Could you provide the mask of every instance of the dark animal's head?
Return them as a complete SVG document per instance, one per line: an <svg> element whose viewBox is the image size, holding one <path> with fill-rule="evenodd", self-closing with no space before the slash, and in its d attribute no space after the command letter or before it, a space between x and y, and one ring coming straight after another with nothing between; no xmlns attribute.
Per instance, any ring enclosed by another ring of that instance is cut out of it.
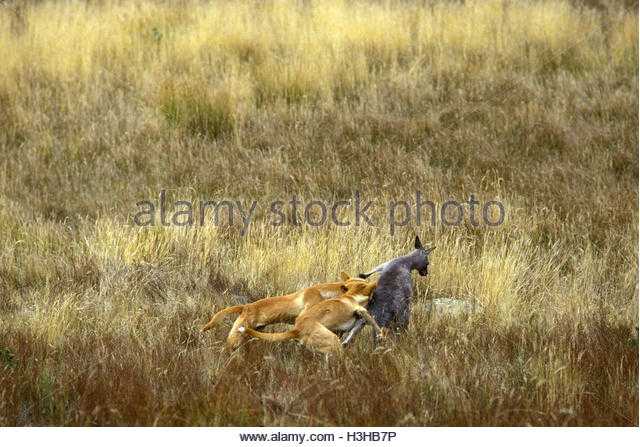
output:
<svg viewBox="0 0 640 447"><path fill-rule="evenodd" d="M418 236L416 236L414 245L415 249L413 254L414 258L414 265L418 272L422 276L427 276L428 272L429 260L429 255L436 247L424 247L421 242Z"/></svg>

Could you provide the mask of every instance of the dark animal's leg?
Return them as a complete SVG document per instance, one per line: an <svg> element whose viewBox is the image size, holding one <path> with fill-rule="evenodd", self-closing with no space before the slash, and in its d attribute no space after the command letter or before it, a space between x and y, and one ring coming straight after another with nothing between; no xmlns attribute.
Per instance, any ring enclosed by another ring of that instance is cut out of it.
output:
<svg viewBox="0 0 640 447"><path fill-rule="evenodd" d="M374 328L375 332L379 333L380 334L381 333L381 329L373 317L369 314L365 308L359 308L356 312L357 315L362 318Z"/></svg>
<svg viewBox="0 0 640 447"><path fill-rule="evenodd" d="M362 318L358 318L356 322L352 328L345 337L342 338L342 344L345 345L350 342L353 337L359 333L366 324L366 321ZM388 326L391 316L384 308L380 318L377 314L373 316L379 327L383 328ZM374 330L373 333L373 339L374 347L377 346L378 335L378 331Z"/></svg>
<svg viewBox="0 0 640 447"><path fill-rule="evenodd" d="M363 318L358 318L351 330L347 332L345 336L342 337L342 344L344 345L348 344L353 337L359 333L361 329L365 326L366 322Z"/></svg>
<svg viewBox="0 0 640 447"><path fill-rule="evenodd" d="M404 302L401 307L397 312L395 316L394 329L397 332L404 332L408 329L410 318L411 310L409 302Z"/></svg>
<svg viewBox="0 0 640 447"><path fill-rule="evenodd" d="M361 273L357 276L362 279L365 279L374 274L375 273L380 272L392 261L388 261L379 265L369 272L365 273Z"/></svg>
<svg viewBox="0 0 640 447"><path fill-rule="evenodd" d="M378 325L382 328L389 327L390 324L395 314L394 309L390 305L384 304L380 311L376 312L374 316Z"/></svg>
<svg viewBox="0 0 640 447"><path fill-rule="evenodd" d="M350 342L352 338L360 332L367 322L361 318L357 318L356 322L349 331L347 335L342 337L342 344L345 345ZM377 295L375 291L369 301L368 312L376 321L381 326L379 318L380 313L379 308L379 303L377 300Z"/></svg>
<svg viewBox="0 0 640 447"><path fill-rule="evenodd" d="M395 314L393 307L388 305L385 303L377 313L376 311L375 318L380 328L389 328L393 322ZM373 333L373 343L375 349L378 345L378 334L375 330Z"/></svg>
<svg viewBox="0 0 640 447"><path fill-rule="evenodd" d="M373 340L373 347L374 349L378 347L378 340L379 336L377 332L375 331L374 330L372 334Z"/></svg>

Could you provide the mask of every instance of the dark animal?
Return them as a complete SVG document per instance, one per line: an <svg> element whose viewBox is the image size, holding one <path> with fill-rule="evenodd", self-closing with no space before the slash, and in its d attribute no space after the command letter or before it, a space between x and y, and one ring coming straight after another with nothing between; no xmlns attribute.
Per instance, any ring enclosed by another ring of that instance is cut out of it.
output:
<svg viewBox="0 0 640 447"><path fill-rule="evenodd" d="M409 323L412 292L411 270L417 270L421 276L427 276L429 263L428 256L436 247L424 248L418 236L415 237L415 250L404 256L393 259L378 266L369 272L358 275L364 279L375 273L382 272L368 306L368 310L380 327L396 332L406 331ZM347 344L363 327L366 322L362 319L358 319L341 343ZM374 334L374 343L377 343L377 334Z"/></svg>

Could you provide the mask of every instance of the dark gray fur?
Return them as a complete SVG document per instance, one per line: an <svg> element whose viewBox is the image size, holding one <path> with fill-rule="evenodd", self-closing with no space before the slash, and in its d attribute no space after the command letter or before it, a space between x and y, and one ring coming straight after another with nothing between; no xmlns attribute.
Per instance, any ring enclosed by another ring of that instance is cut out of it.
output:
<svg viewBox="0 0 640 447"><path fill-rule="evenodd" d="M416 269L421 276L427 276L429 263L428 255L435 248L424 248L416 235L414 251L408 254L383 263L367 273L358 275L362 278L366 278L377 272L381 273L377 286L367 307L369 312L381 328L387 328L395 332L402 332L407 330L410 318L412 293L413 288L411 272ZM360 318L343 339L343 344L347 344L362 328L366 322ZM374 333L374 341L377 341L377 335Z"/></svg>

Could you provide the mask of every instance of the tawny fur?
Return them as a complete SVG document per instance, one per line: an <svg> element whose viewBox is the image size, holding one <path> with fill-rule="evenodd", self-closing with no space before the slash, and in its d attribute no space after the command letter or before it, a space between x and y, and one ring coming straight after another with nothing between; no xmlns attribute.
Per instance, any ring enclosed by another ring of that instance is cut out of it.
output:
<svg viewBox="0 0 640 447"><path fill-rule="evenodd" d="M298 339L307 347L313 350L330 354L341 354L343 350L340 340L333 331L344 331L352 327L357 317L363 318L373 326L382 337L381 329L363 306L369 299L377 283L347 282L343 287L344 294L338 298L330 299L321 302L307 308L296 318L294 328L290 331L279 333L264 333L256 331L249 327L240 327L238 330L254 337L273 342L283 341L293 339Z"/></svg>
<svg viewBox="0 0 640 447"><path fill-rule="evenodd" d="M342 286L353 283L366 284L366 281L359 278L351 278L348 274L341 272L341 282L318 284L291 294L273 297L269 297L247 304L228 307L216 313L208 323L202 328L203 332L209 330L223 320L226 315L239 314L230 331L227 338L227 348L231 350L235 349L239 346L249 337L244 333L237 330L241 327L253 329L276 323L293 323L298 315L305 309L327 299L335 298L344 293Z"/></svg>

